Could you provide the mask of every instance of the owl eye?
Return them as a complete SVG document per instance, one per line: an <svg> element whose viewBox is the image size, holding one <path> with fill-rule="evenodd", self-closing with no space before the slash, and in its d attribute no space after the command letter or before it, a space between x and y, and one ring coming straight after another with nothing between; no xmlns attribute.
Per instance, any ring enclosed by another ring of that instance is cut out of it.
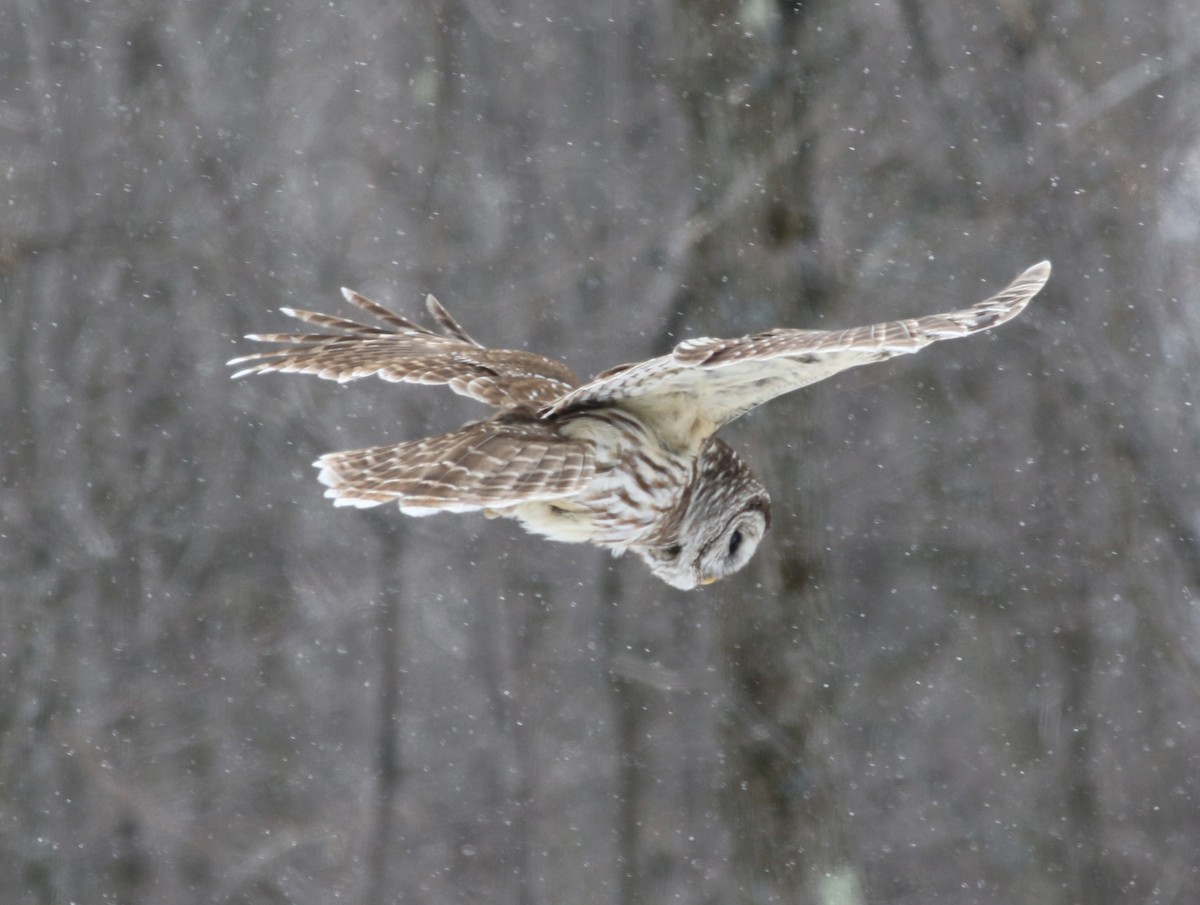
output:
<svg viewBox="0 0 1200 905"><path fill-rule="evenodd" d="M682 545L676 544L665 548L663 551L667 558L674 559L678 557L682 551Z"/></svg>
<svg viewBox="0 0 1200 905"><path fill-rule="evenodd" d="M728 552L729 556L735 556L743 541L743 535L740 529L734 531L729 539Z"/></svg>

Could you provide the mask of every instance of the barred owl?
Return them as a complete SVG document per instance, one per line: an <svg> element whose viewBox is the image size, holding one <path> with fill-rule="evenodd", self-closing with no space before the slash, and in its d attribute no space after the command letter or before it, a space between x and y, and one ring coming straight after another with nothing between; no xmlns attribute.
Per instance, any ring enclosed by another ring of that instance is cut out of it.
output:
<svg viewBox="0 0 1200 905"><path fill-rule="evenodd" d="M660 579L681 590L708 584L745 566L771 523L768 492L733 450L714 435L723 425L770 399L855 366L915 352L933 342L982 331L1015 317L1048 280L1051 265L1045 261L1026 270L998 294L966 310L837 331L777 329L732 340L700 338L683 341L665 356L613 368L582 384L563 363L529 352L486 348L471 338L431 295L425 302L441 333L427 329L352 291L343 289L344 298L379 321L374 325L286 307L282 312L327 332L250 335L249 339L285 346L230 361L246 366L232 376L269 372L309 373L343 382L378 374L386 381L441 385L497 409L490 417L442 435L322 456L315 465L334 505L367 507L394 500L407 515L476 511L515 518L529 531L562 542L588 542L620 553L633 550Z"/></svg>

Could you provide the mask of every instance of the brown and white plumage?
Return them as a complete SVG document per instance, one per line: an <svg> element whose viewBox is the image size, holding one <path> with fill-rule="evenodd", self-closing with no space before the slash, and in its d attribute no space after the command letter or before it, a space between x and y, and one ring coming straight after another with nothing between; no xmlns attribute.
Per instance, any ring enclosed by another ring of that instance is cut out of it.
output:
<svg viewBox="0 0 1200 905"><path fill-rule="evenodd" d="M487 349L471 338L431 295L426 307L443 332L435 333L347 289L345 298L377 319L379 327L312 312L283 309L285 313L329 332L253 335L250 339L283 344L284 348L235 359L231 364L247 364L233 376L267 372L308 373L343 382L376 374L388 381L443 385L499 410L491 417L447 434L397 444L325 455L316 463L335 505L369 506L394 500L409 514L482 510L518 518L527 529L557 540L592 543L618 551L633 550L667 583L686 589L734 572L748 561L770 522L766 491L732 450L713 435L720 427L763 402L855 366L918 351L933 342L979 332L1015 317L1048 280L1051 264L1045 261L1026 270L1001 292L972 307L960 311L837 331L779 329L731 340L702 338L683 341L669 355L611 369L581 386L567 366L531 352Z"/></svg>

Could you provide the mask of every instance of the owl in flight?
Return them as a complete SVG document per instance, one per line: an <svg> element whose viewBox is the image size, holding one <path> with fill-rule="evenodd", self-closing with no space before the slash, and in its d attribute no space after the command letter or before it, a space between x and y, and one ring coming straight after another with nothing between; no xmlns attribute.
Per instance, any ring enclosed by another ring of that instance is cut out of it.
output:
<svg viewBox="0 0 1200 905"><path fill-rule="evenodd" d="M282 312L327 332L250 335L249 339L284 346L230 361L246 366L232 376L269 372L308 373L343 382L378 374L386 381L441 385L497 409L490 417L442 435L322 456L315 464L335 506L368 507L395 500L407 515L476 511L515 518L529 531L562 542L588 542L619 554L631 550L664 582L687 590L739 571L752 556L770 523L769 494L736 453L714 434L724 425L766 401L852 367L915 352L936 341L969 335L1012 319L1046 283L1052 268L1046 261L1029 268L996 295L962 311L834 331L777 329L736 339L688 338L663 357L615 367L582 384L563 363L530 352L487 348L472 339L431 295L425 305L443 332L429 330L352 291L342 290L345 298L379 322L375 325L285 307Z"/></svg>

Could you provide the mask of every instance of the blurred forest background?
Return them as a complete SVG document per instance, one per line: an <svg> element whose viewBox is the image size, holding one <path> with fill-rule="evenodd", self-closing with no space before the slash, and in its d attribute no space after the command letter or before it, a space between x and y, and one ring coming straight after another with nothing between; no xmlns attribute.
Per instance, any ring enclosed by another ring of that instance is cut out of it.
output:
<svg viewBox="0 0 1200 905"><path fill-rule="evenodd" d="M1190 0L789 0L466 0L227 3L14 0L0 7L0 870L6 903L605 903L1179 903L1200 901L1200 508L1196 387L1200 353L1200 8ZM413 315L430 290L483 342L558 354L582 374L664 351L685 335L738 335L775 326L836 327L940 311L976 302L1043 257L1056 267L1049 287L1014 324L782 398L727 430L775 497L775 525L749 569L703 592L673 592L635 562L528 537L513 522L332 509L309 464L321 452L416 437L482 414L444 391L277 376L230 382L226 360L250 350L243 333L286 329L279 305L338 310L344 284Z"/></svg>

